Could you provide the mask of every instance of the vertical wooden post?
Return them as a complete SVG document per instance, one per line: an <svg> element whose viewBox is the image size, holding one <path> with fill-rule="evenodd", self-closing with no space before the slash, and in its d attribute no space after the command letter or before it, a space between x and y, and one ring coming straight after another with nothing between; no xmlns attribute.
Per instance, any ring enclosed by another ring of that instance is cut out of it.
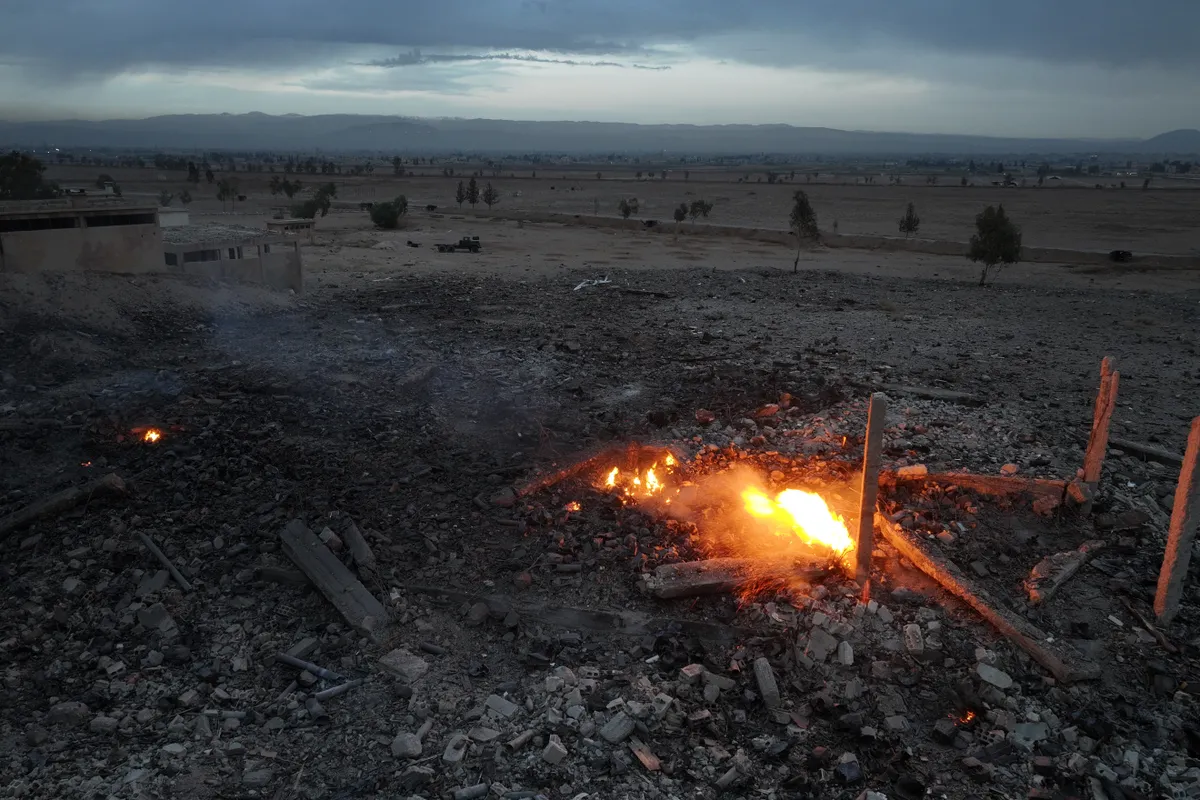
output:
<svg viewBox="0 0 1200 800"><path fill-rule="evenodd" d="M1159 622L1165 625L1170 623L1179 609L1190 561L1192 546L1200 519L1200 416L1192 421L1187 447L1174 500L1167 545L1158 581L1154 607Z"/></svg>
<svg viewBox="0 0 1200 800"><path fill-rule="evenodd" d="M1084 459L1083 474L1083 481L1089 492L1082 510L1084 514L1090 513L1093 499L1097 490L1108 445L1109 433L1112 416L1116 405L1119 383L1119 372L1114 370L1114 363L1112 357L1104 357L1101 367L1101 380L1095 406L1093 423Z"/></svg>
<svg viewBox="0 0 1200 800"><path fill-rule="evenodd" d="M875 517L883 433L886 422L887 398L884 393L873 393L870 400L864 454L856 550L855 578L863 588L863 600L868 599L870 590L871 558L873 550Z"/></svg>

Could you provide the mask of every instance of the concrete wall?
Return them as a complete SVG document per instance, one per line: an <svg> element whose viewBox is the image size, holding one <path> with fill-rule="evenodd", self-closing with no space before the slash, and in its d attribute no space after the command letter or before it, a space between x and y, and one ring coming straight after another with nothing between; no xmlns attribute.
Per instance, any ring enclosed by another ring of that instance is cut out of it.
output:
<svg viewBox="0 0 1200 800"><path fill-rule="evenodd" d="M243 245L244 258L230 260L227 256L228 246L220 248L221 259L212 261L197 261L159 267L165 271L214 279L221 279L260 284L279 290L291 289L300 294L303 288L303 274L299 242L271 243L271 252L263 253L260 246ZM160 252L160 266L163 261Z"/></svg>
<svg viewBox="0 0 1200 800"><path fill-rule="evenodd" d="M490 211L477 214L494 218L557 223L607 229L636 230L673 235L722 236L794 246L797 240L791 232L777 229L685 223L677 225L673 219L659 221L654 228L646 228L640 220L600 216L568 214L557 212L504 212ZM1023 247L1022 258L1025 262L1091 265L1108 265L1127 268L1148 267L1167 269L1200 269L1200 257L1168 254L1134 254L1133 260L1124 264L1112 263L1107 251L1085 251L1053 248ZM955 241L845 234L822 233L821 244L830 248L845 248L933 254L965 258L969 244Z"/></svg>
<svg viewBox="0 0 1200 800"><path fill-rule="evenodd" d="M188 210L184 209L166 208L159 211L159 223L161 227L180 227L189 225L190 216Z"/></svg>
<svg viewBox="0 0 1200 800"><path fill-rule="evenodd" d="M160 229L156 224L139 224L49 229L0 233L0 270L8 272L81 271L91 270L124 273L143 273L163 270L163 247Z"/></svg>

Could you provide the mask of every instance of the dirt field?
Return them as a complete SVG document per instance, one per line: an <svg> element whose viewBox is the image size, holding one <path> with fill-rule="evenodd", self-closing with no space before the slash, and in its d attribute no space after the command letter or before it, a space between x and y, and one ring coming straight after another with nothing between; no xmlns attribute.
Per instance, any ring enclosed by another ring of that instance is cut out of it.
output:
<svg viewBox="0 0 1200 800"><path fill-rule="evenodd" d="M921 219L921 237L966 242L973 231L974 216L987 205L1002 203L1022 229L1026 246L1104 251L1123 248L1137 253L1200 254L1195 221L1200 213L1200 183L1159 180L1158 185L1174 187L1143 191L1139 188L1095 190L1072 181L1049 184L1043 188L1004 189L987 186L987 177L978 177L979 186L926 186L923 176L907 176L908 184L901 186L830 183L826 181L855 179L826 173L815 184L736 183L731 174L707 175L697 172L686 183L681 174L671 173L667 180L635 180L632 174L616 173L601 181L574 171L543 170L535 180L526 173L517 177L480 178L481 182L492 181L502 194L499 210L547 210L567 213L616 215L619 200L636 196L640 202L639 218L671 221L674 207L700 197L715 204L709 220L715 224L786 229L792 193L798 187L808 191L823 229L847 234L898 235L897 224L908 202L914 202ZM452 209L457 178L336 177L340 199L349 205L406 194L415 209L434 203L444 210ZM121 185L127 197L150 200L163 188L177 193L186 187L180 176L148 170L107 170ZM273 200L266 186L271 176L258 173L234 173L248 197L247 208L261 210L288 205L283 196ZM53 167L47 175L68 185L87 185L96 178L98 168ZM201 210L219 209L214 187L203 183L193 193ZM298 178L310 188L329 178L315 174Z"/></svg>
<svg viewBox="0 0 1200 800"><path fill-rule="evenodd" d="M376 232L359 210L334 210L305 247L306 290L297 297L203 281L89 275L0 277L0 519L51 493L114 471L129 483L128 494L91 500L0 534L0 744L0 790L14 797L350 797L671 798L856 798L866 788L894 797L1083 796L1095 784L1113 798L1188 791L1200 730L1190 690L1200 623L1195 575L1163 648L1127 608L1148 616L1178 469L1111 450L1094 513L1033 514L1027 501L932 487L882 490L888 516L1086 664L1103 666L1097 679L1065 686L881 541L871 605L841 575L683 600L651 600L638 587L656 566L739 553L737 531L708 523L720 504L675 511L606 494L594 469L517 496L530 481L589 454L634 440L676 446L685 461L670 490L748 465L770 490L803 486L853 510L868 393L889 386L884 466L1071 479L1082 462L1102 356L1114 356L1122 374L1113 434L1181 452L1200 392L1200 281L1192 272L1017 266L983 289L971 264L945 257L811 249L794 275L790 249L754 243L510 222L414 210L401 231ZM1103 213L1160 224L1131 248L1187 253L1185 212L1191 192L994 191L968 188L973 205L1003 198L1037 244L1100 250ZM391 617L379 642L351 626L285 555L279 534L292 519L346 539L338 553ZM1098 538L1109 547L1043 608L1029 609L1022 581L1041 559ZM841 231L891 232L871 216L905 197L896 188L813 186L817 208L836 207ZM638 190L651 210L677 202L687 185L589 184L575 195L540 177L510 201L590 211L588 192ZM747 225L785 218L788 188L731 185L709 198ZM343 182L345 205L404 189L415 206L449 203L450 180ZM948 236L971 218L956 189L919 190L932 233ZM249 202L229 215L208 197L191 204L194 218L261 224L272 201L248 181ZM337 697L314 697L343 680L298 672L275 657L295 646L315 665L366 682ZM153 536L190 583L185 592L140 545L139 532ZM478 234L483 253L436 254L430 245ZM375 564L350 559L350 524L364 532ZM117 174L129 199L149 198L157 183ZM758 658L772 667L780 700L753 673ZM381 655L404 649L403 669L380 667ZM949 399L920 398L911 387L957 392Z"/></svg>

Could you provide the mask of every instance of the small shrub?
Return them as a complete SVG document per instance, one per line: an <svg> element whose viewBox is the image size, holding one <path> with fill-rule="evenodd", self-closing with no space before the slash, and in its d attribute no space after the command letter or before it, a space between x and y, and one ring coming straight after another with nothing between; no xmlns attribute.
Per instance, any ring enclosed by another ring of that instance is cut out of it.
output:
<svg viewBox="0 0 1200 800"><path fill-rule="evenodd" d="M997 274L1004 265L1020 262L1022 239L1020 229L1007 216L1002 205L995 207L989 206L976 217L976 233L971 237L968 257L971 261L983 264L979 286L987 285L990 271L995 269Z"/></svg>
<svg viewBox="0 0 1200 800"><path fill-rule="evenodd" d="M406 196L400 195L395 200L388 202L376 203L370 208L369 213L371 220L379 229L395 229L399 224L400 218L406 214L408 209L408 202Z"/></svg>

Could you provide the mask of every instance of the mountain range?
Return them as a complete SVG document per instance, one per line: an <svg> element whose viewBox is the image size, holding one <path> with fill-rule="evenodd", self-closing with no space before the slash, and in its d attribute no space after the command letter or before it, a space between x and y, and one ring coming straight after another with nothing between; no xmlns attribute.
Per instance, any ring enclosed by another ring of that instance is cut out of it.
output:
<svg viewBox="0 0 1200 800"><path fill-rule="evenodd" d="M1180 129L1146 139L1057 139L876 132L784 125L699 125L435 118L364 115L277 115L249 114L168 115L137 119L0 122L0 144L25 147L247 150L409 153L561 153L565 154L664 153L668 155L766 154L851 156L1124 154L1155 156L1200 154L1200 130Z"/></svg>

